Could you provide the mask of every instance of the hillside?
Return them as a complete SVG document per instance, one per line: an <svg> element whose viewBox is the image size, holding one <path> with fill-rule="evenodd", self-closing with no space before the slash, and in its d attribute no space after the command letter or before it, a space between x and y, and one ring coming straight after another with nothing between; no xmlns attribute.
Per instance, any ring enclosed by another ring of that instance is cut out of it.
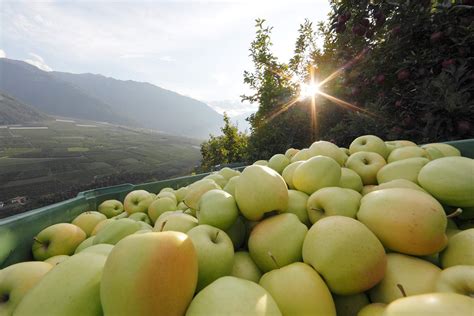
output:
<svg viewBox="0 0 474 316"><path fill-rule="evenodd" d="M48 118L46 115L29 106L18 101L8 95L0 92L0 125L16 124L20 124L43 121Z"/></svg>
<svg viewBox="0 0 474 316"><path fill-rule="evenodd" d="M52 72L51 75L58 79L65 81L80 88L88 94L110 105L114 111L123 116L132 118L143 127L150 128L173 134L205 139L212 133L216 134L223 123L221 115L204 103L168 90L147 83L132 81L124 81L93 74L75 74L59 72Z"/></svg>

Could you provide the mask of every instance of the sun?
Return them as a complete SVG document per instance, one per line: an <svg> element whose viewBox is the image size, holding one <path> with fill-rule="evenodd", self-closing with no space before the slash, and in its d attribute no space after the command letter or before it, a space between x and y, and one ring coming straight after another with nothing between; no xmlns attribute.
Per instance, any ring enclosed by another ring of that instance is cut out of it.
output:
<svg viewBox="0 0 474 316"><path fill-rule="evenodd" d="M309 83L302 83L300 84L300 88L299 99L302 100L314 96L320 92L319 88L319 84L316 82L311 82Z"/></svg>

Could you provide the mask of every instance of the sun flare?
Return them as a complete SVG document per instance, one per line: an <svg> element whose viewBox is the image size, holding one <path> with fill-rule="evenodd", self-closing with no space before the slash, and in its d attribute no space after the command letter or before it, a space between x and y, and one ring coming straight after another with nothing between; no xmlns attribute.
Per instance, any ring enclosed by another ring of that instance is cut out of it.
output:
<svg viewBox="0 0 474 316"><path fill-rule="evenodd" d="M319 88L319 84L315 82L310 82L312 83L302 83L300 84L300 88L299 99L302 100L314 96L320 92Z"/></svg>

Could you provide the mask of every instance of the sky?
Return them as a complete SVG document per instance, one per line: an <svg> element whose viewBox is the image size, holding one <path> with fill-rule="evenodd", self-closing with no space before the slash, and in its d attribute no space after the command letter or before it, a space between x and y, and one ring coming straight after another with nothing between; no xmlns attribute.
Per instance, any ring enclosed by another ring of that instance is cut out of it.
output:
<svg viewBox="0 0 474 316"><path fill-rule="evenodd" d="M288 61L293 51L299 25L307 18L315 24L326 19L329 9L328 0L267 0L161 1L62 0L36 1L0 0L0 57L23 60L46 71L61 71L75 73L93 73L124 80L132 80L150 83L208 103L219 112L227 111L234 115L254 110L256 105L240 105L240 95L250 92L243 82L243 70L253 70L248 48L255 35L255 18L265 18L269 26L273 26L273 52L282 61Z"/></svg>

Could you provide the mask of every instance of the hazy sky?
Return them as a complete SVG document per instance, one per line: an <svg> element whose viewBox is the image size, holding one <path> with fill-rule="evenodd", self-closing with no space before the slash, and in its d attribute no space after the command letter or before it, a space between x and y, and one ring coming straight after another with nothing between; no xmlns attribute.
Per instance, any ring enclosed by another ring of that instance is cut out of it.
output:
<svg viewBox="0 0 474 316"><path fill-rule="evenodd" d="M307 18L316 23L325 19L329 10L328 0L298 1L268 1L264 0L216 1L110 1L103 0L83 1L16 1L0 0L0 57L24 60L43 69L76 73L98 73L119 79L151 82L159 86L206 102L225 100L237 101L246 88L243 83L243 71L252 69L248 48L255 35L254 20L259 17L266 19L268 24L274 27L273 33L274 53L285 62L291 56L299 25Z"/></svg>

